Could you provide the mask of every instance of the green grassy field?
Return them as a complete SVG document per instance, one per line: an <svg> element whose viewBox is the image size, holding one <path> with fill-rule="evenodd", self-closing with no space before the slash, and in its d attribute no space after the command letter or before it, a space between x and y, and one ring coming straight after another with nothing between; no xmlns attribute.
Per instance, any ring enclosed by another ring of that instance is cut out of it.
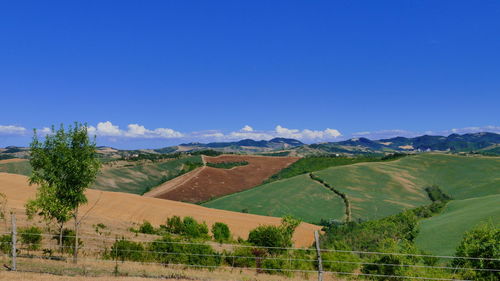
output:
<svg viewBox="0 0 500 281"><path fill-rule="evenodd" d="M342 219L344 212L344 205L340 197L336 195L317 182L311 180L308 175L303 175L292 178L278 181L267 184L245 191L219 198L202 205L207 207L241 212L243 210L256 214L281 217L287 215L292 215L307 222L317 223L322 219Z"/></svg>
<svg viewBox="0 0 500 281"><path fill-rule="evenodd" d="M490 195L499 193L500 177L500 158L494 157L469 157L439 154L422 154L410 157L406 157L392 162L364 163L326 169L315 173L331 185L348 196L352 206L353 218L374 219L392 215L405 209L431 203L423 188L432 185L438 185L442 191L456 199L463 199Z"/></svg>
<svg viewBox="0 0 500 281"><path fill-rule="evenodd" d="M433 254L448 255L453 255L465 232L470 230L480 223L489 222L496 223L497 227L500 227L500 194L455 201L450 201L441 214L425 220L420 223L420 232L417 237L416 243L419 248Z"/></svg>
<svg viewBox="0 0 500 281"><path fill-rule="evenodd" d="M403 210L432 203L424 189L431 185L438 185L446 194L450 195L455 199L462 199L490 195L499 193L500 177L500 157L469 157L441 154L421 154L393 161L362 163L328 168L314 173L338 190L346 194L350 202L353 219L379 219L397 213ZM320 196L335 196L330 193L310 193L303 186L311 186L310 179L303 175L270 183L239 193L231 195L205 203L207 207L239 211L245 208L251 213L276 216L284 214L298 214L305 213L301 216L309 222L316 222L325 217L326 202L335 201L337 206L342 202L337 198L326 200ZM333 212L328 217L341 218L341 207Z"/></svg>
<svg viewBox="0 0 500 281"><path fill-rule="evenodd" d="M97 178L95 183L91 188L108 191L124 192L138 194L142 194L151 188L160 184L172 177L178 175L185 166L186 162L195 163L201 165L202 161L200 156L192 156L171 160L165 162L134 165L117 168L106 168L101 171Z"/></svg>
<svg viewBox="0 0 500 281"><path fill-rule="evenodd" d="M0 163L0 172L10 173L17 174L26 175L26 176L30 175L32 170L29 161L24 161L20 162Z"/></svg>

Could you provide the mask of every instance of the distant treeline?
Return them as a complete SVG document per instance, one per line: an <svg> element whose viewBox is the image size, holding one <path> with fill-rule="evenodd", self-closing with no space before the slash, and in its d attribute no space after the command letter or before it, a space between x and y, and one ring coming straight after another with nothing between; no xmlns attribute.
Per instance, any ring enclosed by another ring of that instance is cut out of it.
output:
<svg viewBox="0 0 500 281"><path fill-rule="evenodd" d="M239 166L244 166L249 164L249 162L245 161L241 161L237 162L228 162L210 163L206 163L207 166L215 168L228 169Z"/></svg>

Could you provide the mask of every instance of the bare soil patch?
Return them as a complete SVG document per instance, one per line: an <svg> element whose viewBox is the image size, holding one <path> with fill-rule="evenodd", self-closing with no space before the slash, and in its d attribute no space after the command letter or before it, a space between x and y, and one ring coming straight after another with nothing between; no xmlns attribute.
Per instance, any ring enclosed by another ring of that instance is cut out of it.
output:
<svg viewBox="0 0 500 281"><path fill-rule="evenodd" d="M239 162L247 161L249 165L239 166L229 169L225 169L209 167L204 167L195 173L185 177L181 183L177 179L164 183L146 195L158 198L195 203L202 202L226 195L246 190L261 184L262 182L282 169L300 159L296 157L275 157L259 156L237 155L220 155L222 156L212 157L204 156L204 160L208 163Z"/></svg>

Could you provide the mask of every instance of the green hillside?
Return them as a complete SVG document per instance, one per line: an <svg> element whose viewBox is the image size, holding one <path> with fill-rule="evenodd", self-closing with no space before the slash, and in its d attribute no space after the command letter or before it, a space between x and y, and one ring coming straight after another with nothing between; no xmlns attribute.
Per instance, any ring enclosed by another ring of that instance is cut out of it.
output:
<svg viewBox="0 0 500 281"><path fill-rule="evenodd" d="M152 188L170 179L195 168L202 165L202 161L200 156L190 156L158 163L136 164L125 165L124 167L119 167L103 168L97 178L95 183L92 188L101 190L123 192L138 194L142 194L148 191Z"/></svg>
<svg viewBox="0 0 500 281"><path fill-rule="evenodd" d="M500 228L500 194L455 201L450 201L441 214L422 221L420 225L420 232L416 240L418 247L433 254L448 255L453 255L465 232L471 230L475 226L483 222L491 222L496 223Z"/></svg>
<svg viewBox="0 0 500 281"><path fill-rule="evenodd" d="M462 199L495 194L499 193L500 177L500 157L469 157L441 154L421 154L394 161L363 163L328 168L314 173L338 191L346 194L350 203L353 219L373 219L382 218L399 212L403 210L432 203L424 188L433 185L438 185L442 191L456 199ZM307 221L316 222L323 218L342 218L342 212L340 207L330 214L338 214L335 217L331 215L325 216L326 202L335 201L337 206L343 202L338 198L326 200L319 195L335 196L332 192L312 193L306 190L305 186L311 186L310 180L305 174L284 180L266 184L243 192L231 195L205 203L207 207L239 211L246 208L251 213L278 216L284 214L300 214L306 212Z"/></svg>
<svg viewBox="0 0 500 281"><path fill-rule="evenodd" d="M273 216L281 217L285 215L292 215L305 221L310 222L317 223L322 219L342 219L344 212L344 205L342 200L335 194L316 182L311 180L307 174L292 178L273 182L245 191L219 198L202 205L207 207L241 212L244 211L254 214Z"/></svg>
<svg viewBox="0 0 500 281"><path fill-rule="evenodd" d="M20 162L0 163L0 172L10 173L17 174L26 175L26 176L30 175L32 170L29 161L18 161Z"/></svg>
<svg viewBox="0 0 500 281"><path fill-rule="evenodd" d="M495 194L499 193L500 177L500 158L494 157L468 157L440 154L423 154L410 157L406 157L396 161L389 162L367 163L331 168L314 173L338 190L346 194L351 202L353 218L374 219L394 214L404 209L431 203L423 188L433 185L438 185L442 191L456 199L464 199Z"/></svg>

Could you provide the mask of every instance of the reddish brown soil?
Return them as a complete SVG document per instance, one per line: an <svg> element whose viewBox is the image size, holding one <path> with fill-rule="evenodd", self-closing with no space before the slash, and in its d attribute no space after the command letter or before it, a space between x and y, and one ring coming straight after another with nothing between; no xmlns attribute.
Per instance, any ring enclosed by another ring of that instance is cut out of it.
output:
<svg viewBox="0 0 500 281"><path fill-rule="evenodd" d="M168 182L156 188L146 196L165 199L195 203L202 202L218 197L242 191L259 185L265 180L274 174L298 160L300 158L292 157L272 157L256 156L234 155L223 155L216 157L204 157L205 161L209 163L232 162L240 162L245 161L249 163L248 165L234 167L230 169L226 169L207 167L202 168L191 176L186 177L186 180L181 183L172 184Z"/></svg>

